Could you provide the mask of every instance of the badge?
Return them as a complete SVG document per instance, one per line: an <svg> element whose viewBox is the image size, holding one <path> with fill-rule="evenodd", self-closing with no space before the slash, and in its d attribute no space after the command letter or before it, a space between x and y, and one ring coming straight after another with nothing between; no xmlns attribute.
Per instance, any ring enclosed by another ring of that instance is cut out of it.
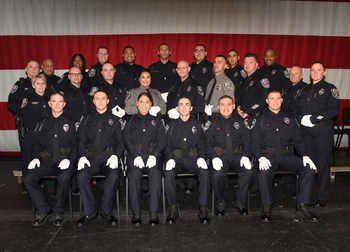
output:
<svg viewBox="0 0 350 252"><path fill-rule="evenodd" d="M191 90L191 86L188 86L187 88L187 92L190 92Z"/></svg>
<svg viewBox="0 0 350 252"><path fill-rule="evenodd" d="M176 73L176 68L173 68L172 70L175 75Z"/></svg>
<svg viewBox="0 0 350 252"><path fill-rule="evenodd" d="M234 126L236 129L239 129L239 124L240 123L236 122L235 121Z"/></svg>
<svg viewBox="0 0 350 252"><path fill-rule="evenodd" d="M194 126L193 125L192 130L193 134L196 134L197 130L198 129Z"/></svg>
<svg viewBox="0 0 350 252"><path fill-rule="evenodd" d="M290 77L288 70L285 70L284 73L285 76L288 80Z"/></svg>
<svg viewBox="0 0 350 252"><path fill-rule="evenodd" d="M340 97L338 89L334 88L332 89L331 90L332 96L336 99L340 99Z"/></svg>
<svg viewBox="0 0 350 252"><path fill-rule="evenodd" d="M256 122L256 119L254 119L251 126L250 127L247 120L248 119L244 120L244 123L246 127L250 130L253 128Z"/></svg>
<svg viewBox="0 0 350 252"><path fill-rule="evenodd" d="M276 70L274 68L271 73L273 76L276 72Z"/></svg>
<svg viewBox="0 0 350 252"><path fill-rule="evenodd" d="M112 125L114 124L112 123L114 123L112 119L109 119L109 124Z"/></svg>
<svg viewBox="0 0 350 252"><path fill-rule="evenodd" d="M326 92L325 91L324 89L320 89L318 93L320 94L318 95L322 95Z"/></svg>
<svg viewBox="0 0 350 252"><path fill-rule="evenodd" d="M238 72L235 72L234 75L234 77L237 77L238 76Z"/></svg>
<svg viewBox="0 0 350 252"><path fill-rule="evenodd" d="M269 80L267 78L263 78L265 79L260 80L261 83L264 88L269 88L270 86Z"/></svg>
<svg viewBox="0 0 350 252"><path fill-rule="evenodd" d="M119 92L122 94L123 93L121 88L119 88Z"/></svg>
<svg viewBox="0 0 350 252"><path fill-rule="evenodd" d="M68 124L64 124L63 127L63 129L66 133L69 129L69 125Z"/></svg>
<svg viewBox="0 0 350 252"><path fill-rule="evenodd" d="M254 82L255 81L250 81L249 86L252 86Z"/></svg>
<svg viewBox="0 0 350 252"><path fill-rule="evenodd" d="M205 131L208 129L211 124L211 122L209 121L207 121L204 126L202 124L202 129Z"/></svg>
<svg viewBox="0 0 350 252"><path fill-rule="evenodd" d="M22 108L23 108L27 105L28 101L27 97L26 99L25 97L22 101L21 109Z"/></svg>
<svg viewBox="0 0 350 252"><path fill-rule="evenodd" d="M94 96L94 95L98 90L98 88L96 87L92 87L92 88L89 94L90 96Z"/></svg>
<svg viewBox="0 0 350 252"><path fill-rule="evenodd" d="M233 90L233 84L230 82L226 83L224 83L223 86L224 86L224 90L227 92L232 92Z"/></svg>
<svg viewBox="0 0 350 252"><path fill-rule="evenodd" d="M221 89L221 85L217 85L216 88L217 92L218 91Z"/></svg>
<svg viewBox="0 0 350 252"><path fill-rule="evenodd" d="M287 124L291 123L290 122L290 120L287 116L285 119L284 117L284 122Z"/></svg>
<svg viewBox="0 0 350 252"><path fill-rule="evenodd" d="M206 73L207 69L208 68L203 68L202 71L202 73Z"/></svg>
<svg viewBox="0 0 350 252"><path fill-rule="evenodd" d="M244 70L243 68L240 72L242 77L245 78L247 77L247 75L245 71Z"/></svg>
<svg viewBox="0 0 350 252"><path fill-rule="evenodd" d="M124 129L126 124L126 120L119 119L119 121L121 125L121 130L123 130Z"/></svg>
<svg viewBox="0 0 350 252"><path fill-rule="evenodd" d="M78 131L79 127L79 122L76 122L75 125L75 130Z"/></svg>
<svg viewBox="0 0 350 252"><path fill-rule="evenodd" d="M30 89L27 87L23 90L26 91Z"/></svg>
<svg viewBox="0 0 350 252"><path fill-rule="evenodd" d="M130 99L131 95L129 92L126 96L126 100Z"/></svg>
<svg viewBox="0 0 350 252"><path fill-rule="evenodd" d="M58 84L60 84L63 80L65 76L65 74L63 74L60 79L60 80L57 81Z"/></svg>
<svg viewBox="0 0 350 252"><path fill-rule="evenodd" d="M151 123L153 126L156 126L156 124L155 120L152 120Z"/></svg>
<svg viewBox="0 0 350 252"><path fill-rule="evenodd" d="M18 87L16 84L14 84L10 92L11 93L15 93L17 91Z"/></svg>
<svg viewBox="0 0 350 252"><path fill-rule="evenodd" d="M197 90L199 94L199 95L204 96L204 94L203 90L201 86L197 86Z"/></svg>
<svg viewBox="0 0 350 252"><path fill-rule="evenodd" d="M95 76L96 72L96 69L89 69L88 75L90 78Z"/></svg>

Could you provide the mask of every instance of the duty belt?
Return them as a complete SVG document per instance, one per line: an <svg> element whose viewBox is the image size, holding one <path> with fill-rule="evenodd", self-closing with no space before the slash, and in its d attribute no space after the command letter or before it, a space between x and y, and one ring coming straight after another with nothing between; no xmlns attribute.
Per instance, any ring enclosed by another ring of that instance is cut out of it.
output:
<svg viewBox="0 0 350 252"><path fill-rule="evenodd" d="M174 149L172 153L173 157L178 158L182 158L183 156L183 151L185 150L181 149ZM191 157L196 157L198 156L197 149L196 147L192 147L187 150L188 152L188 156Z"/></svg>
<svg viewBox="0 0 350 252"><path fill-rule="evenodd" d="M214 151L215 150L217 156L224 155L222 154L226 154L230 155L230 153L227 153L227 150L225 148L221 147L214 147ZM242 145L238 145L240 146L236 146L235 149L234 147L231 154L235 153L242 153Z"/></svg>
<svg viewBox="0 0 350 252"><path fill-rule="evenodd" d="M104 151L103 151L99 154L113 154L114 152L114 147L112 146L107 146ZM89 149L85 149L86 157L89 157L97 155L99 153L96 153L93 151Z"/></svg>
<svg viewBox="0 0 350 252"><path fill-rule="evenodd" d="M275 152L275 147L265 147L267 148L263 148L262 151L264 153L273 155ZM287 145L289 146L285 147L285 149L282 149L281 152L283 154L291 152L293 152L293 146L291 145Z"/></svg>
<svg viewBox="0 0 350 252"><path fill-rule="evenodd" d="M156 143L152 142L151 142L148 147L148 151L150 155L152 153L154 148L156 145ZM142 153L142 144L136 144L135 147L139 155L143 154Z"/></svg>
<svg viewBox="0 0 350 252"><path fill-rule="evenodd" d="M68 155L71 149L69 148L59 148L59 157L62 158L66 158ZM48 159L52 158L52 152L49 152L44 150L40 152L40 157L43 159Z"/></svg>

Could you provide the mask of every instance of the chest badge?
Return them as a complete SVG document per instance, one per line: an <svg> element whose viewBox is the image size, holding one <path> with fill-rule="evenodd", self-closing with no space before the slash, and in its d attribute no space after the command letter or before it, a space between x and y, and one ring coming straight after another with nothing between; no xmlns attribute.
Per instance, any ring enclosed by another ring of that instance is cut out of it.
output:
<svg viewBox="0 0 350 252"><path fill-rule="evenodd" d="M191 86L188 86L187 88L187 92L190 92L191 90Z"/></svg>
<svg viewBox="0 0 350 252"><path fill-rule="evenodd" d="M206 73L207 69L208 68L203 68L202 71L202 73Z"/></svg>
<svg viewBox="0 0 350 252"><path fill-rule="evenodd" d="M218 91L221 89L221 85L217 85L216 88L217 92Z"/></svg>
<svg viewBox="0 0 350 252"><path fill-rule="evenodd" d="M151 123L153 126L156 126L156 124L155 120L152 120Z"/></svg>
<svg viewBox="0 0 350 252"><path fill-rule="evenodd" d="M112 119L109 119L109 124L112 125L114 124L112 123L114 123Z"/></svg>
<svg viewBox="0 0 350 252"><path fill-rule="evenodd" d="M318 95L323 95L325 93L325 89L320 89L318 93L320 94Z"/></svg>
<svg viewBox="0 0 350 252"><path fill-rule="evenodd" d="M237 77L238 76L238 72L235 72L234 75L234 77Z"/></svg>
<svg viewBox="0 0 350 252"><path fill-rule="evenodd" d="M22 102L21 108L23 108L27 105L28 101L27 97L26 99L25 97Z"/></svg>
<svg viewBox="0 0 350 252"><path fill-rule="evenodd" d="M234 124L234 128L239 129L240 126L238 122L235 122Z"/></svg>
<svg viewBox="0 0 350 252"><path fill-rule="evenodd" d="M63 129L66 133L69 129L69 125L68 124L64 124L63 127Z"/></svg>
<svg viewBox="0 0 350 252"><path fill-rule="evenodd" d="M254 81L250 81L249 86L249 87L253 85Z"/></svg>
<svg viewBox="0 0 350 252"><path fill-rule="evenodd" d="M193 134L196 134L197 130L198 129L194 126L193 125L192 130Z"/></svg>
<svg viewBox="0 0 350 252"><path fill-rule="evenodd" d="M271 73L273 76L276 72L276 70L274 68Z"/></svg>
<svg viewBox="0 0 350 252"><path fill-rule="evenodd" d="M173 68L172 71L175 75L176 73L176 68Z"/></svg>
<svg viewBox="0 0 350 252"><path fill-rule="evenodd" d="M287 124L291 123L290 122L290 120L287 116L285 119L284 117L284 122Z"/></svg>

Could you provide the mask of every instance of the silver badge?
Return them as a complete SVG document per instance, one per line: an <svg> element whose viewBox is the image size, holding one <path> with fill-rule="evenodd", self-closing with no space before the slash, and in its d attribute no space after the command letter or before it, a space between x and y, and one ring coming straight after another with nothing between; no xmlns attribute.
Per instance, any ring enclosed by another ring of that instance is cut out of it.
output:
<svg viewBox="0 0 350 252"><path fill-rule="evenodd" d="M320 89L318 93L320 94L318 95L323 95L325 93L325 89Z"/></svg>
<svg viewBox="0 0 350 252"><path fill-rule="evenodd" d="M112 119L109 119L109 124L112 125L114 124L112 123L114 123Z"/></svg>
<svg viewBox="0 0 350 252"><path fill-rule="evenodd" d="M238 72L235 72L234 75L234 77L237 77L238 76Z"/></svg>
<svg viewBox="0 0 350 252"><path fill-rule="evenodd" d="M207 69L208 68L203 68L202 71L204 73L206 73Z"/></svg>
<svg viewBox="0 0 350 252"><path fill-rule="evenodd" d="M225 83L223 84L224 88L225 91L228 92L232 92L233 90L233 85L230 81L229 83Z"/></svg>
<svg viewBox="0 0 350 252"><path fill-rule="evenodd" d="M285 119L284 117L284 122L287 124L291 123L290 122L290 120L287 116Z"/></svg>
<svg viewBox="0 0 350 252"><path fill-rule="evenodd" d="M89 69L88 75L90 78L95 76L96 72L96 69Z"/></svg>
<svg viewBox="0 0 350 252"><path fill-rule="evenodd" d="M200 95L203 96L204 96L203 90L201 86L197 86L197 90Z"/></svg>
<svg viewBox="0 0 350 252"><path fill-rule="evenodd" d="M205 131L210 127L211 123L210 121L207 121L204 126L202 124L202 129Z"/></svg>
<svg viewBox="0 0 350 252"><path fill-rule="evenodd" d="M274 68L271 73L271 75L273 75L277 72L276 71Z"/></svg>
<svg viewBox="0 0 350 252"><path fill-rule="evenodd" d="M238 122L235 122L234 125L235 128L238 129L239 129L240 126Z"/></svg>
<svg viewBox="0 0 350 252"><path fill-rule="evenodd" d="M192 130L193 134L196 134L197 130L198 129L194 126L193 125Z"/></svg>
<svg viewBox="0 0 350 252"><path fill-rule="evenodd" d="M28 101L27 97L26 99L25 97L22 101L21 109L22 108L23 108L27 105Z"/></svg>
<svg viewBox="0 0 350 252"><path fill-rule="evenodd" d="M191 90L191 86L188 86L187 88L187 92L190 92Z"/></svg>
<svg viewBox="0 0 350 252"><path fill-rule="evenodd" d="M270 86L269 80L267 78L263 78L265 79L260 80L261 83L264 88L269 88Z"/></svg>
<svg viewBox="0 0 350 252"><path fill-rule="evenodd" d="M152 120L151 124L154 126L156 126L156 124L155 120Z"/></svg>
<svg viewBox="0 0 350 252"><path fill-rule="evenodd" d="M221 85L217 85L216 88L217 92L218 91L221 89Z"/></svg>
<svg viewBox="0 0 350 252"><path fill-rule="evenodd" d="M15 93L17 91L18 87L15 83L12 88L10 93Z"/></svg>
<svg viewBox="0 0 350 252"><path fill-rule="evenodd" d="M63 129L66 133L69 129L69 125L68 124L64 124L63 127Z"/></svg>

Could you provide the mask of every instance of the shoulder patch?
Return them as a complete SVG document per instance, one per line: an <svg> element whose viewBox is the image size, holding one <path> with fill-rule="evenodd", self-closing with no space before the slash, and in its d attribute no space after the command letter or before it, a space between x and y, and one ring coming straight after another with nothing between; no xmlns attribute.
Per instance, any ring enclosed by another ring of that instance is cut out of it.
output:
<svg viewBox="0 0 350 252"><path fill-rule="evenodd" d="M256 119L254 119L250 127L249 123L248 125L248 120L246 120L248 119L244 120L244 123L247 129L251 130L255 125L256 123Z"/></svg>
<svg viewBox="0 0 350 252"><path fill-rule="evenodd" d="M63 91L59 91L59 93L61 93L64 97L64 92Z"/></svg>
<svg viewBox="0 0 350 252"><path fill-rule="evenodd" d="M95 76L96 72L96 69L89 69L88 75L90 78Z"/></svg>
<svg viewBox="0 0 350 252"><path fill-rule="evenodd" d="M90 93L89 94L90 96L94 96L94 95L98 90L98 88L96 87L92 87Z"/></svg>
<svg viewBox="0 0 350 252"><path fill-rule="evenodd" d="M202 129L205 131L210 127L211 123L209 120L205 123L204 127L202 124Z"/></svg>
<svg viewBox="0 0 350 252"><path fill-rule="evenodd" d="M22 101L21 108L24 108L28 103L28 99L26 98L25 97Z"/></svg>
<svg viewBox="0 0 350 252"><path fill-rule="evenodd" d="M284 70L284 72L283 72L285 77L289 79L290 77L288 70Z"/></svg>
<svg viewBox="0 0 350 252"><path fill-rule="evenodd" d="M267 89L268 88L270 88L270 84L268 79L266 78L264 78L260 80L261 83L263 87Z"/></svg>
<svg viewBox="0 0 350 252"><path fill-rule="evenodd" d="M224 88L225 91L228 92L232 92L233 90L233 84L230 82L225 83L223 84Z"/></svg>
<svg viewBox="0 0 350 252"><path fill-rule="evenodd" d="M332 88L334 89L331 89L332 96L336 99L340 99L340 95L338 89L336 88Z"/></svg>
<svg viewBox="0 0 350 252"><path fill-rule="evenodd" d="M60 84L63 80L65 76L65 74L63 74L60 79L60 80L57 81L58 84Z"/></svg>
<svg viewBox="0 0 350 252"><path fill-rule="evenodd" d="M201 86L197 86L197 90L200 95L203 96L204 96L203 90Z"/></svg>
<svg viewBox="0 0 350 252"><path fill-rule="evenodd" d="M14 84L10 92L10 93L14 93L18 90L18 86L15 84Z"/></svg>
<svg viewBox="0 0 350 252"><path fill-rule="evenodd" d="M241 76L244 78L248 77L247 76L247 74L244 70L243 68L240 72Z"/></svg>

